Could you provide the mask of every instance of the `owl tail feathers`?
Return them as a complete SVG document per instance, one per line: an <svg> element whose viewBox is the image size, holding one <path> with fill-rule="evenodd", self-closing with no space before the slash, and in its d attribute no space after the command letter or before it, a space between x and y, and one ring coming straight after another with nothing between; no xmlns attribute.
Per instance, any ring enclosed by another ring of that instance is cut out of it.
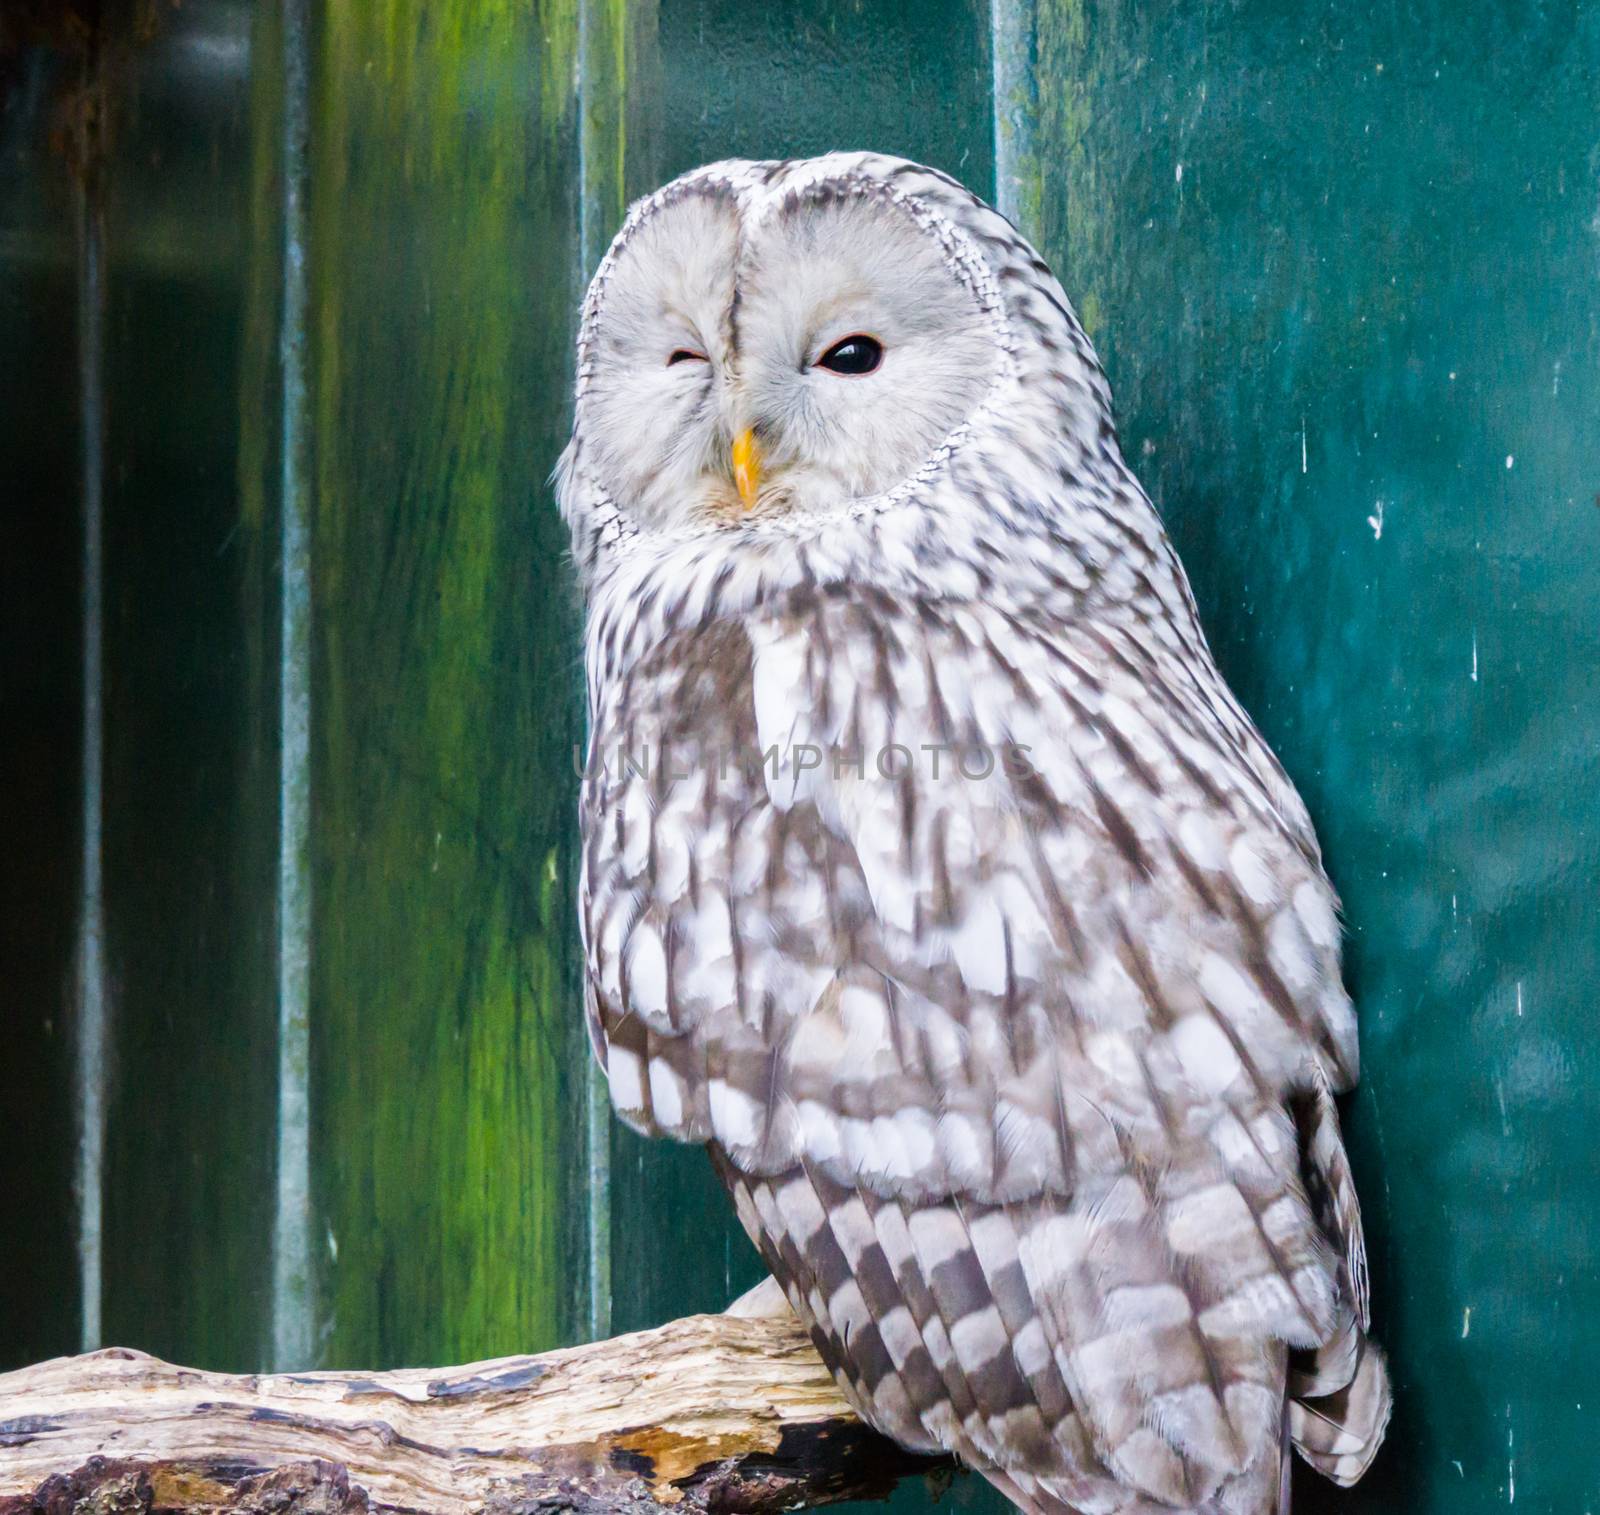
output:
<svg viewBox="0 0 1600 1515"><path fill-rule="evenodd" d="M1289 1432L1295 1448L1312 1467L1341 1486L1354 1485L1366 1471L1383 1440L1392 1408L1392 1394L1387 1369L1381 1352L1357 1328L1353 1367L1346 1382L1332 1392L1293 1398L1289 1406Z"/></svg>
<svg viewBox="0 0 1600 1515"><path fill-rule="evenodd" d="M1393 1406L1391 1388L1383 1354L1366 1336L1370 1325L1367 1264L1359 1206L1327 1074L1318 1068L1310 1090L1295 1110L1301 1145L1303 1178L1320 1226L1338 1254L1343 1309L1337 1330L1320 1347L1292 1352L1288 1382L1290 1437L1296 1450L1315 1469L1341 1486L1351 1486L1364 1474L1382 1442Z"/></svg>

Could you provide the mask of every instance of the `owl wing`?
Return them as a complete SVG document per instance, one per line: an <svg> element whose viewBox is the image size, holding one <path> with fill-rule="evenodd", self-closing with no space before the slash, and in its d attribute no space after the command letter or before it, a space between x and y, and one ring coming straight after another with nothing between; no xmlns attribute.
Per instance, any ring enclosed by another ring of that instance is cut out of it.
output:
<svg viewBox="0 0 1600 1515"><path fill-rule="evenodd" d="M1199 649L1101 626L1051 626L978 606L901 602L863 591L798 593L758 617L671 638L595 698L595 742L585 794L585 921L592 1013L619 1114L643 1130L710 1142L746 1225L864 1416L908 1444L952 1447L1043 1510L1055 1499L1092 1508L1124 1493L1181 1503L1275 1489L1287 1352L1359 1338L1351 1248L1308 1199L1292 1102L1355 1077L1355 1025L1339 981L1336 909L1298 800ZM1324 1395L1350 1352L1306 1371Z"/></svg>

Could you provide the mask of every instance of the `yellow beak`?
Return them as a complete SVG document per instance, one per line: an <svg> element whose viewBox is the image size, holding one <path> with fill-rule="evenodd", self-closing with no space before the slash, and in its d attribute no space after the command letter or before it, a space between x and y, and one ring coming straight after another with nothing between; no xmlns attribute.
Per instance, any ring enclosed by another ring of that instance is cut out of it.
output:
<svg viewBox="0 0 1600 1515"><path fill-rule="evenodd" d="M758 495L761 473L761 455L759 446L751 428L744 428L734 439L731 450L733 474L742 505L747 511L753 507Z"/></svg>

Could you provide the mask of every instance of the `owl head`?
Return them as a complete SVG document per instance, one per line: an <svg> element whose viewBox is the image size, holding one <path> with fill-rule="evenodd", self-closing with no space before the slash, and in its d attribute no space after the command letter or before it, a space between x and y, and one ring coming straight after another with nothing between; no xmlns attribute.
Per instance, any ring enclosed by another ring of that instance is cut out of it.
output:
<svg viewBox="0 0 1600 1515"><path fill-rule="evenodd" d="M1087 599L1125 602L1138 613L1187 614L1188 590L1152 506L1120 457L1107 386L1092 347L1048 265L1008 221L946 175L901 159L857 152L784 162L723 161L691 172L636 204L592 280L580 322L573 436L554 477L586 603L588 642L619 667L674 630L748 612L791 590L870 590L895 597L978 598L1018 610L1070 616Z"/></svg>
<svg viewBox="0 0 1600 1515"><path fill-rule="evenodd" d="M583 563L585 544L645 537L674 542L717 534L756 539L806 523L818 524L903 495L952 456L979 421L1032 433L1036 452L1052 434L1075 429L1109 436L1109 410L1095 357L1048 269L1009 223L949 178L915 164L870 154L835 154L816 159L773 163L731 161L700 168L636 204L595 276L582 313L574 436L557 472L558 491Z"/></svg>

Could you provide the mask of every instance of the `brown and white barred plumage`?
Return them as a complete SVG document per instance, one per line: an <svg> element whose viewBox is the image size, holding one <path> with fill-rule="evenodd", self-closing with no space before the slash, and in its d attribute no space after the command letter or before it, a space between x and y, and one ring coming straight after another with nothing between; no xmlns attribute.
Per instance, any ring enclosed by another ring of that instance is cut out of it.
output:
<svg viewBox="0 0 1600 1515"><path fill-rule="evenodd" d="M1357 1079L1356 1023L1340 980L1336 905L1302 801L1213 666L1180 565L1118 450L1101 370L1054 277L1013 227L942 174L871 154L795 163L711 165L637 206L591 287L580 344L578 417L560 485L587 594L591 756L583 794L583 917L592 1033L620 1115L638 1130L706 1143L747 1230L863 1418L909 1447L952 1449L1027 1510L1264 1512L1279 1507L1283 1426L1309 1462L1345 1484L1364 1472L1388 1421L1388 1383L1368 1329L1361 1221L1331 1098ZM983 401L908 480L833 511L779 512L734 525L644 529L586 465L585 422L611 275L643 225L687 196L711 197L753 226L859 198L931 237L991 326L998 374Z"/></svg>

